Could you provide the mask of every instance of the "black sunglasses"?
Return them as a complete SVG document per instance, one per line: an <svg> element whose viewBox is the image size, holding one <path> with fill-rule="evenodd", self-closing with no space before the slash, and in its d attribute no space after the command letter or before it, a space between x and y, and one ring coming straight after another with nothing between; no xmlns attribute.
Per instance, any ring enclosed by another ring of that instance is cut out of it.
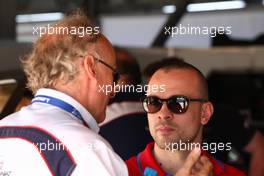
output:
<svg viewBox="0 0 264 176"><path fill-rule="evenodd" d="M166 102L167 108L172 112L176 114L182 114L186 112L188 108L189 103L192 101L201 102L203 103L209 101L201 98L197 99L188 98L184 96L173 96L167 99L161 99L155 96L148 96L143 99L143 106L144 110L148 113L155 113L159 111L162 108L163 102Z"/></svg>
<svg viewBox="0 0 264 176"><path fill-rule="evenodd" d="M117 69L113 68L113 67L102 60L95 57L94 56L95 60L104 65L112 70L113 78L114 85L115 83L116 85L118 81L120 77L119 71L118 73Z"/></svg>

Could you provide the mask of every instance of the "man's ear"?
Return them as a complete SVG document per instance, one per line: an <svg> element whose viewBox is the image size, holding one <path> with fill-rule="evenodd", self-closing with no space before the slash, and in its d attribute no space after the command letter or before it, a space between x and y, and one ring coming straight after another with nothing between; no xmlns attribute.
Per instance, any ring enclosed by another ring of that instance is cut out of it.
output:
<svg viewBox="0 0 264 176"><path fill-rule="evenodd" d="M95 61L93 57L94 56L92 56L88 54L83 60L83 65L85 74L91 79L95 79L97 78L96 65Z"/></svg>
<svg viewBox="0 0 264 176"><path fill-rule="evenodd" d="M214 111L213 104L210 102L205 102L204 104L203 102L201 116L201 121L202 125L204 125L208 123L212 116Z"/></svg>

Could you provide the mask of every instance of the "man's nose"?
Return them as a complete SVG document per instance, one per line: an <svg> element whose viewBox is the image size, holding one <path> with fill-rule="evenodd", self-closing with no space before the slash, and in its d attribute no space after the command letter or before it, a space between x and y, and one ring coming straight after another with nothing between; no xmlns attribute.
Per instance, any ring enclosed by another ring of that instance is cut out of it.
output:
<svg viewBox="0 0 264 176"><path fill-rule="evenodd" d="M173 114L168 108L166 103L163 103L161 108L159 112L158 113L158 118L160 119L169 120L173 118Z"/></svg>

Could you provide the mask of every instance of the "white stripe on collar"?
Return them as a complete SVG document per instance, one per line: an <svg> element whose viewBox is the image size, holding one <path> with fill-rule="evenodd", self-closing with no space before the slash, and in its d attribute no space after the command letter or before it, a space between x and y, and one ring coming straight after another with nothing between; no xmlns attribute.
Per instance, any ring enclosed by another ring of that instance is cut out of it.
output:
<svg viewBox="0 0 264 176"><path fill-rule="evenodd" d="M82 116L84 120L91 129L92 130L97 133L99 132L99 127L96 121L90 113L77 101L68 95L62 92L52 89L44 88L42 88L38 90L35 96L40 95L44 95L49 96L60 99L68 103L78 110Z"/></svg>

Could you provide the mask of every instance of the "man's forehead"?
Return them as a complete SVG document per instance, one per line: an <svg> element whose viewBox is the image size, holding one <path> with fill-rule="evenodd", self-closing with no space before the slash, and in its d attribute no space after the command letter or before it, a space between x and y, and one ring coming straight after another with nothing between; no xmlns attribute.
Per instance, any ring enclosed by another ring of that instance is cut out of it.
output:
<svg viewBox="0 0 264 176"><path fill-rule="evenodd" d="M157 92L158 96L160 94L167 94L182 95L186 95L186 96L191 92L197 90L197 88L200 85L198 76L197 75L194 71L185 69L171 69L169 70L158 70L151 78L149 82L148 87L152 89L152 87L156 85L160 87L161 86L165 88L165 92ZM154 94L153 90L152 93L148 90L148 94Z"/></svg>
<svg viewBox="0 0 264 176"><path fill-rule="evenodd" d="M170 67L166 68L162 68L157 70L152 76L150 80L153 78L155 79L159 78L160 79L159 77L163 77L165 79L171 79L176 77L178 78L180 77L182 79L187 79L191 77L199 77L199 76L196 70L189 68L179 68Z"/></svg>
<svg viewBox="0 0 264 176"><path fill-rule="evenodd" d="M178 81L187 81L192 79L193 78L197 77L197 75L193 70L187 69L177 69L171 68L173 69L161 69L155 72L153 75L150 79L149 84L158 83L164 83L164 82L169 84L173 84L175 80Z"/></svg>

